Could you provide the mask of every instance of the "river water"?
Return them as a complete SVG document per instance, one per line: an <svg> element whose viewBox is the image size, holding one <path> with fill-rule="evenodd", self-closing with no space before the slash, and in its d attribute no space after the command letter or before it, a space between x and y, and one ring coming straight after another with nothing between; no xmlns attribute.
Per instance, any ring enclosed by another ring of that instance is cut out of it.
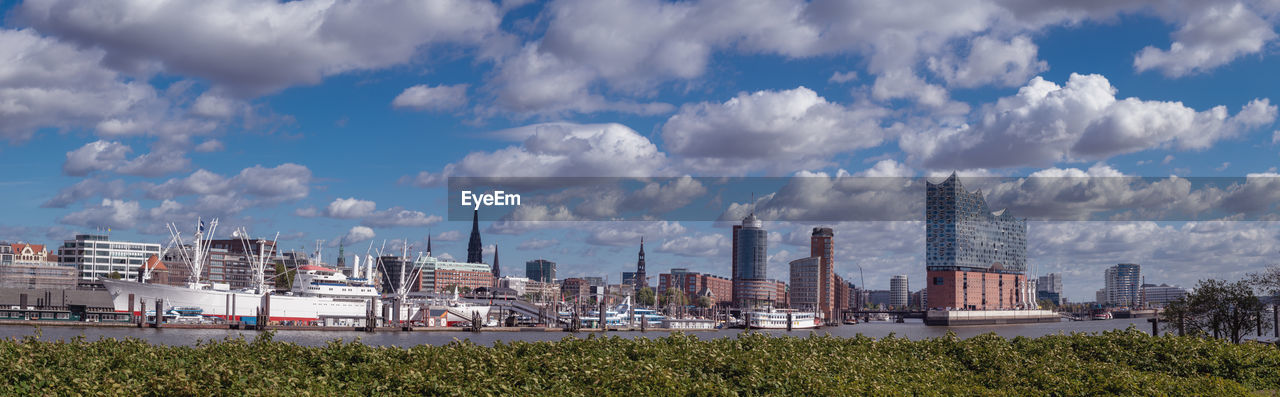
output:
<svg viewBox="0 0 1280 397"><path fill-rule="evenodd" d="M873 322L810 330L800 330L789 332L782 330L752 331L778 335L806 336L813 333L844 337L852 337L860 334L868 337L881 338L891 334L912 339L922 339L942 336L953 330L961 339L992 332L1010 338L1020 336L1032 337L1071 332L1094 333L1133 326L1144 332L1150 332L1151 327L1146 319L1115 319L1109 320L1009 325L961 326L946 327L925 325L919 320L909 320L905 323ZM462 331L390 332L371 333L352 331L277 331L274 340L312 346L324 345L332 340L359 341L370 345L408 347L422 344L441 345L457 340L469 340L475 344L490 345L498 341L556 341L572 335L564 332L487 332L475 333ZM244 338L252 340L259 332L224 329L156 329L54 326L39 328L40 339L47 341L66 340L80 336L90 341L106 338L139 338L154 344L173 345L193 345L199 341L221 340L225 338ZM0 337L10 338L36 335L36 326L5 325L0 327ZM725 330L688 332L700 338L733 337L743 333L739 328ZM608 332L609 336L629 337L661 337L667 335L666 331L644 332ZM589 333L572 334L579 338L585 338Z"/></svg>

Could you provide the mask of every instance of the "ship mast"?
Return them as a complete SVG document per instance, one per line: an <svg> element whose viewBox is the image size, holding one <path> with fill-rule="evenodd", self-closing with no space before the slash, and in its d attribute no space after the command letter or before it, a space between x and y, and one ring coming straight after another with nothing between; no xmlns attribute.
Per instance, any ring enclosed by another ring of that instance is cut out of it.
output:
<svg viewBox="0 0 1280 397"><path fill-rule="evenodd" d="M254 253L250 235L243 227L233 232L233 236L238 237L241 241L242 246L250 265L250 270L253 276L252 283L252 287L256 294L261 294L267 291L265 276L266 263L269 258L269 252L274 252L276 247L279 233L278 232L270 243L263 239L257 241L258 249L257 253Z"/></svg>
<svg viewBox="0 0 1280 397"><path fill-rule="evenodd" d="M200 281L208 255L210 247L210 241L216 230L218 223L216 218L211 220L207 229L203 220L198 218L198 226L192 244L192 249L189 255L185 249L179 249L179 257L187 266L191 273L188 278L188 287L194 289L204 288ZM185 245L178 227L173 222L167 225L173 239L177 241L179 245Z"/></svg>

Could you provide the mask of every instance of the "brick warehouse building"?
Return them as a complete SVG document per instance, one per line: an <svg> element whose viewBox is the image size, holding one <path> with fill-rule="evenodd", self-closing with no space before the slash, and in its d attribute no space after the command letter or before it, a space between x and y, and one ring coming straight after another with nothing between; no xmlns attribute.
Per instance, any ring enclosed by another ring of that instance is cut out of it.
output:
<svg viewBox="0 0 1280 397"><path fill-rule="evenodd" d="M927 305L931 308L961 308L978 310L1015 309L1025 304L1020 293L1026 282L1026 220L1014 217L1003 210L994 212L990 211L981 192L967 192L954 174L939 184L927 183L926 226Z"/></svg>

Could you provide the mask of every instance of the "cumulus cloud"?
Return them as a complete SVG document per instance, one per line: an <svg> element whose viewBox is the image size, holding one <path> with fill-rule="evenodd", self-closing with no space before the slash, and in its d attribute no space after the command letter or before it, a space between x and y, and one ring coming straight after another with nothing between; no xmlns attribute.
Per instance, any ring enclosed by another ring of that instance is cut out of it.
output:
<svg viewBox="0 0 1280 397"><path fill-rule="evenodd" d="M216 139L210 139L201 143L193 149L197 152L208 153L221 151L225 149L225 145L220 141Z"/></svg>
<svg viewBox="0 0 1280 397"><path fill-rule="evenodd" d="M499 132L500 136L521 141L521 145L508 147L491 152L472 152L458 162L446 165L440 173L421 172L415 176L402 178L402 182L421 187L438 186L449 176L508 177L552 177L619 176L653 177L666 173L666 155L646 138L630 128L619 124L595 124L547 123L516 128Z"/></svg>
<svg viewBox="0 0 1280 397"><path fill-rule="evenodd" d="M117 142L99 140L85 144L80 148L67 153L63 168L64 174L72 176L84 176L94 171L113 169L126 160L132 149L128 146Z"/></svg>
<svg viewBox="0 0 1280 397"><path fill-rule="evenodd" d="M945 79L950 86L967 88L993 84L1003 86L1015 86L1023 84L1036 74L1048 69L1047 63L1037 59L1038 47L1026 36L1016 36L1007 41L987 36L979 36L971 41L968 55L962 60L951 54L930 58L928 64L931 71Z"/></svg>
<svg viewBox="0 0 1280 397"><path fill-rule="evenodd" d="M710 234L684 235L664 240L655 251L689 257L707 257L722 256L728 252L731 245L730 239L722 233Z"/></svg>
<svg viewBox="0 0 1280 397"><path fill-rule="evenodd" d="M742 93L722 103L705 102L683 106L678 114L671 117L662 127L664 145L667 150L682 157L691 169L708 172L738 172L767 167L774 171L822 167L830 164L830 157L838 153L880 145L890 135L880 125L879 119L887 114L887 109L869 105L844 106L830 102L808 88L800 87L791 90Z"/></svg>
<svg viewBox="0 0 1280 397"><path fill-rule="evenodd" d="M352 244L371 240L376 236L374 232L371 228L364 226L354 226L343 236L339 240L344 244Z"/></svg>
<svg viewBox="0 0 1280 397"><path fill-rule="evenodd" d="M1187 16L1186 20L1173 35L1174 40L1167 51L1149 46L1140 51L1132 63L1139 72L1155 69L1170 77L1179 77L1189 74L1213 69L1243 56L1261 52L1266 45L1277 38L1271 23L1265 20L1240 2L1226 4L1212 4Z"/></svg>
<svg viewBox="0 0 1280 397"><path fill-rule="evenodd" d="M437 215L428 215L419 211L407 210L400 207L393 207L386 210L374 212L368 215L361 223L376 227L416 227L427 226L441 222L443 218Z"/></svg>
<svg viewBox="0 0 1280 397"><path fill-rule="evenodd" d="M115 199L123 198L126 194L126 186L123 180L106 181L96 178L87 178L62 189L52 198L41 204L41 208L65 208L74 203L90 198L99 197Z"/></svg>
<svg viewBox="0 0 1280 397"><path fill-rule="evenodd" d="M1156 148L1191 150L1205 149L1217 141L1237 136L1243 132L1275 121L1276 107L1266 99L1257 99L1248 103L1233 117L1223 105L1199 112L1178 102L1147 101L1135 98L1117 99L1115 89L1104 76L1073 74L1063 87L1037 77L1012 96L1003 98L979 111L972 125L905 133L899 141L900 147L916 160L931 168L949 168L1042 166L1061 161L1080 161Z"/></svg>
<svg viewBox="0 0 1280 397"><path fill-rule="evenodd" d="M454 43L471 44L496 33L500 18L496 4L488 1L453 0L427 3L407 1L361 2L246 0L205 1L194 4L180 1L128 2L108 6L94 1L64 0L34 0L19 5L12 14L21 22L88 47L103 48L111 67L134 72L156 70L202 77L238 94L261 95L295 85L317 83L324 77L350 71L378 69L410 62L420 49L437 44Z"/></svg>
<svg viewBox="0 0 1280 397"><path fill-rule="evenodd" d="M326 216L343 219L358 218L370 215L376 208L376 203L372 201L362 200L353 198L337 198L326 207Z"/></svg>
<svg viewBox="0 0 1280 397"><path fill-rule="evenodd" d="M459 108L467 104L468 84L459 84L457 85L441 85L437 86L417 85L407 88L393 100L392 105L397 108L405 108L417 110L431 111L450 110Z"/></svg>

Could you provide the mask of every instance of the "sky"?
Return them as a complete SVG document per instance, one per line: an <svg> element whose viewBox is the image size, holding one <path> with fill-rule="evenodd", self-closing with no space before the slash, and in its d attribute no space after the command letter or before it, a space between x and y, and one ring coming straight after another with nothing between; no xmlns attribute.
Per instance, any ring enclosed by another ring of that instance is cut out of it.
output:
<svg viewBox="0 0 1280 397"><path fill-rule="evenodd" d="M1147 282L1192 286L1201 278L1235 279L1278 262L1280 225L1274 221L1280 136L1272 95L1280 90L1279 1L792 1L759 2L616 0L517 1L271 0L148 1L0 0L0 204L0 240L55 244L77 233L109 229L114 239L167 243L169 222L191 230L198 217L220 219L220 236L242 226L258 237L280 234L281 248L311 251L319 240L330 258L339 246L361 254L371 246L422 250L430 233L435 254L464 259L470 220L450 216L446 181L451 177L807 177L832 180L822 197L848 177L1046 176L1170 178L1237 177L1244 181L1215 191L1169 189L1164 197L1182 208L1246 208L1252 216L1184 219L1161 217L1029 222L1029 262L1035 274L1062 272L1068 300L1091 301L1108 265L1139 262ZM526 260L545 258L558 262L559 276L609 276L633 269L642 235L650 274L678 267L727 276L730 268L728 223L696 220L602 221L571 208L534 205L522 219L480 222L488 261L497 246L505 275L521 275ZM887 290L890 276L904 273L923 288L924 224L917 220L853 222L834 218L837 272L854 283ZM768 219L770 276L786 280L788 261L808 256L808 232L817 222L783 218ZM722 197L726 208L765 205L779 196L735 194ZM807 210L854 211L860 202L806 201ZM1130 198L1140 188L1107 191Z"/></svg>

